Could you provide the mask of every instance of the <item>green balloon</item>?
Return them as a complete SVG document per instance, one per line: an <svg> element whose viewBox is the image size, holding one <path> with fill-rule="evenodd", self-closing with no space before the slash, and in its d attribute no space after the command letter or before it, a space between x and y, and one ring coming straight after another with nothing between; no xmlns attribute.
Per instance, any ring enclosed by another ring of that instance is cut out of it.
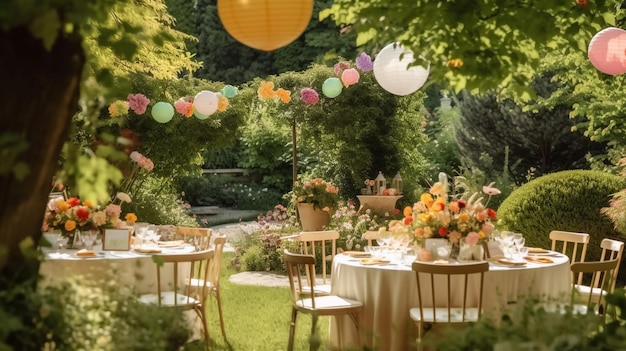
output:
<svg viewBox="0 0 626 351"><path fill-rule="evenodd" d="M210 115L205 115L200 113L196 110L194 108L194 114L198 119L203 120L207 119L209 116Z"/></svg>
<svg viewBox="0 0 626 351"><path fill-rule="evenodd" d="M235 87L231 85L227 85L221 89L220 92L221 94L227 98L231 98L235 97L238 93L238 89Z"/></svg>
<svg viewBox="0 0 626 351"><path fill-rule="evenodd" d="M342 91L343 87L341 81L337 78L333 77L325 80L322 87L322 91L324 95L330 98L334 98L338 96Z"/></svg>
<svg viewBox="0 0 626 351"><path fill-rule="evenodd" d="M162 123L166 123L170 121L173 117L175 112L174 107L170 103L162 102L157 102L152 108L151 112L152 116L157 122Z"/></svg>

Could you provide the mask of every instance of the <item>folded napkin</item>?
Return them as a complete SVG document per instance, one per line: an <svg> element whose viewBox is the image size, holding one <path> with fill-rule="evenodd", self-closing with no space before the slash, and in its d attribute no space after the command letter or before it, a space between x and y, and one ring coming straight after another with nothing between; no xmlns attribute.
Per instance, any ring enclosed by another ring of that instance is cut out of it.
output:
<svg viewBox="0 0 626 351"><path fill-rule="evenodd" d="M528 252L531 253L548 253L551 251L542 248L530 247L529 249L528 247Z"/></svg>
<svg viewBox="0 0 626 351"><path fill-rule="evenodd" d="M553 260L550 259L545 257L526 256L525 256L524 259L528 260L527 261L539 263L553 263Z"/></svg>
<svg viewBox="0 0 626 351"><path fill-rule="evenodd" d="M157 248L135 248L134 251L140 253L161 253L162 250Z"/></svg>
<svg viewBox="0 0 626 351"><path fill-rule="evenodd" d="M386 260L378 258L364 258L360 260L361 264L366 265L384 264L388 264L391 262L388 260Z"/></svg>

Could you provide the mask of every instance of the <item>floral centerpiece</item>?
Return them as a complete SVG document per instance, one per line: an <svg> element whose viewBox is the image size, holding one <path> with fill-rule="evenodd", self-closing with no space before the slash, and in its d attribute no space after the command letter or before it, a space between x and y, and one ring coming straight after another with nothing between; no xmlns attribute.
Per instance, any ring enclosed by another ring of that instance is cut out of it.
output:
<svg viewBox="0 0 626 351"><path fill-rule="evenodd" d="M493 222L496 218L496 211L487 207L490 197L501 193L492 183L482 188L482 193L477 192L473 193L465 192L448 195L447 178L440 177L441 181L437 182L431 186L428 192L421 194L420 199L413 207L404 208L404 218L401 224L412 231L416 242L423 245L425 239L432 238L445 238L453 245L465 244L472 246L489 239L494 229ZM466 190L463 177L455 177L455 188ZM483 204L484 195L488 196L487 201ZM403 228L395 228L396 231Z"/></svg>
<svg viewBox="0 0 626 351"><path fill-rule="evenodd" d="M82 201L77 197L71 197L66 200L64 196L51 199L48 203L42 227L42 231L46 232L51 230L57 230L61 232L61 236L69 238L68 243L68 247L73 247L75 235L82 231L99 230L107 228L122 228L137 221L137 216L133 213L127 213L124 218L126 220L121 220L121 202L131 202L130 197L124 193L117 193L114 201L103 208L96 206L89 200ZM117 200L120 204L115 203Z"/></svg>

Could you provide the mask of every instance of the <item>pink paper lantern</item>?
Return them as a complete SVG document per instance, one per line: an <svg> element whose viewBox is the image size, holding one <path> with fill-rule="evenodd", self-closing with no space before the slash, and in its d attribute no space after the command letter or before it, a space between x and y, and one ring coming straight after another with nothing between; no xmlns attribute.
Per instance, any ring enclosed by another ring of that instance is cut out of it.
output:
<svg viewBox="0 0 626 351"><path fill-rule="evenodd" d="M602 30L595 35L590 42L588 49L588 56L592 65L600 71L607 74L614 75L626 73L626 31L615 27L610 27Z"/></svg>
<svg viewBox="0 0 626 351"><path fill-rule="evenodd" d="M341 80L345 87L347 87L354 84L358 82L360 78L360 74L357 70L353 68L349 68L349 69L344 70L341 75Z"/></svg>

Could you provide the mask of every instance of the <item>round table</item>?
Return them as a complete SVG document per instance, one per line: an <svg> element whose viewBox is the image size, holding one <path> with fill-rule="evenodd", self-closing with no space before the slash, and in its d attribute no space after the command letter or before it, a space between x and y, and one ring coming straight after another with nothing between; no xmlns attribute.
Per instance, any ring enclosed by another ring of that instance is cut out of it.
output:
<svg viewBox="0 0 626 351"><path fill-rule="evenodd" d="M362 335L360 340L364 345L377 350L402 351L411 350L416 336L416 326L409 316L410 308L418 306L416 276L408 263L394 262L384 265L363 265L359 259L341 254L334 257L331 282L332 294L357 300L364 303L364 309L361 315L360 327ZM526 296L537 297L546 300L555 300L562 301L571 295L571 278L569 257L551 252L549 257L554 263L537 263L529 262L524 266L512 266L500 265L496 262L490 263L490 269L485 275L483 299L484 314L497 316L508 304L519 302ZM342 324L343 349L357 346L357 336L349 320L340 320ZM331 319L329 343L337 348L337 319Z"/></svg>

